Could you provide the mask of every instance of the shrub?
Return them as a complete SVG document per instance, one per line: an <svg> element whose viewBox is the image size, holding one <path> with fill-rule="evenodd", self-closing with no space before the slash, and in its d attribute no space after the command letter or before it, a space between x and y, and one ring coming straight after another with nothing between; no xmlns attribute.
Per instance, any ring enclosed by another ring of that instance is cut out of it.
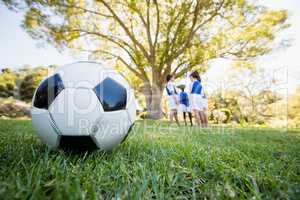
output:
<svg viewBox="0 0 300 200"><path fill-rule="evenodd" d="M30 117L30 106L27 104L21 101L11 99L8 99L4 100L0 100L0 117L18 118L19 117Z"/></svg>

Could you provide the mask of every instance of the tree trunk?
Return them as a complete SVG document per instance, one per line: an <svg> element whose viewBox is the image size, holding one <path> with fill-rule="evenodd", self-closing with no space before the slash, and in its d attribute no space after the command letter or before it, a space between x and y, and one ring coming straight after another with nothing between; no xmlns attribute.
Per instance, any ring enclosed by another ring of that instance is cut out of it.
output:
<svg viewBox="0 0 300 200"><path fill-rule="evenodd" d="M152 91L152 95L149 97L148 97L151 102L151 104L149 105L148 116L151 119L158 119L162 118L161 99L162 101L162 91L160 90L155 89L153 90Z"/></svg>
<svg viewBox="0 0 300 200"><path fill-rule="evenodd" d="M146 101L147 117L147 118L154 119L158 119L162 118L163 114L162 115L161 103L163 90L162 88L164 87L159 87L155 86L151 85L153 86L148 87L146 91L144 93Z"/></svg>
<svg viewBox="0 0 300 200"><path fill-rule="evenodd" d="M140 91L144 94L146 102L147 116L147 118L154 119L161 119L163 116L163 114L161 106L162 97L164 85L165 84L163 80L162 79L163 75L158 71L156 69L157 67L152 62L152 82L148 81L144 83L144 84L140 89Z"/></svg>

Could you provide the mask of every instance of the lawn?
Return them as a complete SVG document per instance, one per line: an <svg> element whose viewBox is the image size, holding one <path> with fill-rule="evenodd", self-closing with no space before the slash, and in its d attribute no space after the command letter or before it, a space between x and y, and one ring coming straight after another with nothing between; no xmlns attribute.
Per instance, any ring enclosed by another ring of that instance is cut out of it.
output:
<svg viewBox="0 0 300 200"><path fill-rule="evenodd" d="M184 128L180 129L170 126L165 122L153 121L141 121L137 122L126 142L109 153L99 151L77 154L60 151L51 151L40 142L31 126L31 121L0 120L0 199L109 199L113 198L124 199L200 199L204 198L213 199L275 199L300 199L300 133L296 130L287 132L283 130L267 129L235 129L216 127L205 131L198 128Z"/></svg>

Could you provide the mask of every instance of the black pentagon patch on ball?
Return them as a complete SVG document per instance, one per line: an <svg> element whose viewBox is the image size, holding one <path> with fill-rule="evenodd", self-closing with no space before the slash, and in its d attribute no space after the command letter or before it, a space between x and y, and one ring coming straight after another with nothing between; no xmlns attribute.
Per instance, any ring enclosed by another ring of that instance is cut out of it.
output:
<svg viewBox="0 0 300 200"><path fill-rule="evenodd" d="M62 135L61 137L60 135L59 146L59 147L63 149L64 150L76 152L85 151L90 151L98 149L97 145L94 143L93 139L89 136L66 136Z"/></svg>
<svg viewBox="0 0 300 200"><path fill-rule="evenodd" d="M122 85L111 78L105 78L102 82L95 87L94 90L103 107L104 111L111 111L122 110L126 108L127 97L127 93L125 88Z"/></svg>
<svg viewBox="0 0 300 200"><path fill-rule="evenodd" d="M42 82L37 90L34 101L33 106L42 109L48 109L49 107L56 97L64 88L63 82L58 74L56 74L48 78Z"/></svg>

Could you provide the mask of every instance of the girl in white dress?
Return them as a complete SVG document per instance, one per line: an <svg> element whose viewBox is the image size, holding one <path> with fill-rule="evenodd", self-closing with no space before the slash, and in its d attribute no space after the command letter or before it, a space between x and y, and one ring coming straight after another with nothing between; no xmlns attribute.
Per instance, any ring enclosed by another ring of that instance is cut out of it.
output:
<svg viewBox="0 0 300 200"><path fill-rule="evenodd" d="M174 83L174 77L171 75L167 75L166 80L167 81L166 88L167 97L168 101L168 105L170 110L170 116L169 114L170 120L170 122L173 122L173 118L175 118L176 122L178 125L179 127L179 123L177 113L177 109L179 104L177 90L176 92L176 87Z"/></svg>
<svg viewBox="0 0 300 200"><path fill-rule="evenodd" d="M207 119L205 111L207 108L205 101L206 97L204 93L203 88L201 83L201 79L198 72L197 71L193 71L195 72L191 73L190 78L192 79L191 94L191 108L195 116L196 121L199 126L206 127L208 126L207 121Z"/></svg>

